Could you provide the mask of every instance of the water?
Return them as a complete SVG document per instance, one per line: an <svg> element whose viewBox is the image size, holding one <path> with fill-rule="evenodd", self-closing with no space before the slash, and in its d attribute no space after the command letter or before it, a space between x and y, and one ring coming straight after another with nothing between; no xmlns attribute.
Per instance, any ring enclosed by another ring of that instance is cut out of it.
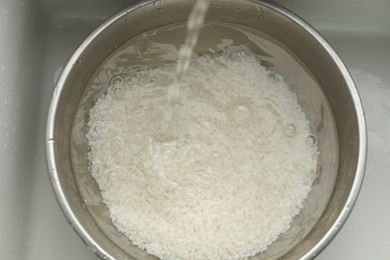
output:
<svg viewBox="0 0 390 260"><path fill-rule="evenodd" d="M105 87L110 86L114 87L113 98L119 101L124 97L128 83L132 81L134 73L141 70L171 63L174 67L168 71L166 77L159 79L159 84L166 87L164 104L158 106L158 110L163 112L152 121L153 128L150 134L154 140L164 143L172 142L180 135L186 135L186 129L180 121L182 113L186 113L186 105L189 96L183 85L183 80L189 67L193 53L217 53L227 51L246 51L261 61L262 65L271 71L266 80L276 87L282 79L288 82L294 82L289 87L300 96L307 90L313 89L316 83L307 71L289 51L272 38L256 30L240 25L216 22L203 22L209 3L205 0L197 2L187 24L174 24L149 31L136 36L120 47L98 68L90 83L87 99L94 99L96 95L104 95ZM225 108L229 114L229 120L234 124L244 125L251 121L253 116L253 109L248 101L238 98L231 101ZM264 131L264 136L272 134L275 145L282 135L292 136L296 134L294 129L280 124L276 116L271 121L274 130ZM138 106L134 108L137 112L137 118L143 118L157 109L156 105L139 102ZM211 103L217 100L211 96L204 83L193 82L193 86L197 89L197 94ZM219 77L213 70L213 66L200 68L200 73L210 73L215 77ZM225 81L228 92L236 91ZM200 29L205 37L199 38ZM269 101L269 106L274 106ZM91 100L93 104L96 100Z"/></svg>
<svg viewBox="0 0 390 260"><path fill-rule="evenodd" d="M174 82L168 87L168 92L167 97L168 101L161 122L158 127L158 133L155 137L156 140L162 142L168 142L173 140L177 137L172 133L176 130L171 128L177 127L178 123L174 121L179 117L180 109L178 109L181 100L180 89L180 84L182 79L188 70L195 45L197 44L200 31L204 22L205 16L210 4L210 0L199 0L194 6L189 16L187 24L187 33L184 44L179 51Z"/></svg>
<svg viewBox="0 0 390 260"><path fill-rule="evenodd" d="M189 17L187 25L187 34L184 45L181 48L179 52L178 61L176 69L176 76L175 80L176 82L180 81L187 71L189 67L191 61L191 57L193 53L195 45L197 44L200 31L204 21L206 13L210 4L210 0L199 0L194 6Z"/></svg>
<svg viewBox="0 0 390 260"><path fill-rule="evenodd" d="M156 238L156 234L150 233L153 239L145 239L158 244L160 248L169 248L168 242L189 224L182 217L196 213L201 223L208 223L210 215L219 226L229 229L229 225L225 225L226 219L219 213L231 209L242 209L240 214L228 214L229 223L240 223L247 237L259 237L251 233L264 234L262 226L269 229L267 220L245 217L249 209L256 216L266 211L281 210L277 206L283 189L283 200L286 205L297 205L307 196L301 191L309 189L300 185L309 185L315 173L317 155L315 147L303 145L309 133L309 127L292 94L282 80L277 84L268 80L269 72L251 54L242 52L219 52L212 55L194 56L190 67L181 81L179 102L167 105L167 87L159 83L175 76L175 67L168 64L141 72L133 77L133 84L127 84L120 100L116 99L117 85L110 86L105 97L97 102L90 112L88 125L90 130L86 136L92 149L90 155L92 159L91 171L103 193L106 206L121 210L111 212L111 216L123 229L124 234L128 234L127 229L142 228L142 223L129 224L128 215L119 212L142 212L142 219L152 231L161 225L161 218L167 219L172 225L172 231L164 232L164 239ZM226 258L220 241L233 240L235 235L223 230L220 232L202 224L202 229L189 236L196 241L211 230L214 237L211 242L184 253L186 260L194 252L206 252L204 259ZM262 251L272 240L275 235L266 235L254 245L245 240L246 249L238 250L236 254L244 257ZM287 228L285 221L287 216L292 219L296 211L283 206L283 212L277 212L271 221ZM165 133L154 134L160 126L161 118L172 124ZM166 109L173 106L178 111L174 118L164 118ZM294 124L295 130L288 126L288 130L294 132L287 138L283 133L283 125ZM161 214L148 214L144 209L162 208ZM146 238L132 236L132 241L137 244ZM270 208L255 206L262 199ZM266 233L280 234L283 230L276 229ZM137 116L139 106L143 112L141 117ZM232 251L240 247L231 244ZM156 256L162 257L162 252L155 252ZM123 149L117 149L120 143L124 144ZM291 202L285 201L292 193ZM186 247L186 242L177 248ZM284 185L291 182L297 185ZM175 210L179 204L180 211Z"/></svg>

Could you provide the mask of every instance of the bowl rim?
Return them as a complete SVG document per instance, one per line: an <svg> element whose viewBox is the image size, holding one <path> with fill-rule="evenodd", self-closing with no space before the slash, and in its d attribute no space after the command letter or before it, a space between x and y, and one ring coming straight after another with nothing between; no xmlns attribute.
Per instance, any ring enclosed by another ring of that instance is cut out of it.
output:
<svg viewBox="0 0 390 260"><path fill-rule="evenodd" d="M346 86L350 93L355 110L358 128L358 153L355 177L351 189L344 206L336 220L332 226L322 239L301 258L303 260L312 259L320 253L333 239L338 233L350 215L353 208L357 200L363 181L365 172L367 157L367 134L366 121L363 107L358 90L349 71L337 53L320 33L300 17L283 7L270 1L267 1L262 3L268 7L273 8L293 21L298 24L315 39L330 56L342 74L346 82Z"/></svg>

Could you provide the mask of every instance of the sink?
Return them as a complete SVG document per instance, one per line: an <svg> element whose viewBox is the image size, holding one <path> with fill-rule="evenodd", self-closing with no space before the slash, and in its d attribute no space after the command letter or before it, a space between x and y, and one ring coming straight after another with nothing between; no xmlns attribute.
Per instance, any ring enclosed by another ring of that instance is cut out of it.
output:
<svg viewBox="0 0 390 260"><path fill-rule="evenodd" d="M74 50L88 34L106 18L129 4L129 0L1 0L0 8L0 172L2 177L0 184L0 259L73 259L96 260L96 256L86 247L67 222L52 192L47 174L44 150L44 134L46 114L55 81L63 66ZM361 0L278 0L277 2L294 12L309 22L327 39L347 65L359 90L367 118L369 146L366 176L358 201L348 221L333 241L316 259L355 259L390 259L390 248L388 244L388 232L390 228L390 209L388 205L390 176L387 171L390 167L390 84L390 1L384 0L365 1Z"/></svg>

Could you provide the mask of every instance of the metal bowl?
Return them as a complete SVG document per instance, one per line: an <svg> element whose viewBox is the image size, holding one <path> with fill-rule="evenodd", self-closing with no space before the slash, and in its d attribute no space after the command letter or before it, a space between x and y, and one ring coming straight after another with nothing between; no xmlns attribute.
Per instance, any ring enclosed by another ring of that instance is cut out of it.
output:
<svg viewBox="0 0 390 260"><path fill-rule="evenodd" d="M293 219L292 227L286 232L264 252L254 257L254 259L310 259L317 255L333 238L346 220L356 200L363 179L367 148L365 120L361 103L356 88L345 66L332 48L314 29L301 19L274 3L246 0L221 2L211 4L206 19L209 23L215 21L244 27L250 30L260 32L265 43L261 46L264 53L258 53L264 64L282 75L296 94L299 102L311 124L311 130L318 138L320 154L317 175L310 193L300 214ZM91 250L104 259L156 259L134 245L114 227L109 217L108 210L103 202L96 183L88 171L88 147L85 135L87 129L88 111L110 80L116 77L118 73L115 68L119 61L109 68L102 66L110 58L115 58L122 46L127 45L139 35L150 30L171 24L184 23L194 1L157 2L145 1L129 7L109 19L93 32L79 47L68 62L59 78L53 94L47 120L46 139L47 160L52 186L59 202L69 222ZM210 36L220 40L232 36L221 34L201 36L197 51L206 51L210 45ZM172 36L183 40L185 31ZM127 59L128 64L136 64L138 59ZM149 66L156 66L164 61L158 60Z"/></svg>

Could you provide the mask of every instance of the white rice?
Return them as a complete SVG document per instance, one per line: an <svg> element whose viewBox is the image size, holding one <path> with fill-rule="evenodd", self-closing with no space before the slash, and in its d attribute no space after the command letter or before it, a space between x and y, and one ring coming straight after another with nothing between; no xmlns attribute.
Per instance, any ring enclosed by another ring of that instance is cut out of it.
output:
<svg viewBox="0 0 390 260"><path fill-rule="evenodd" d="M141 71L127 79L125 84L110 86L106 95L98 100L90 111L89 130L87 136L90 148L91 173L98 183L114 224L123 233L137 246L162 259L245 259L263 251L284 232L289 229L293 217L298 214L310 190L316 171L318 153L316 139L310 134L309 125L295 97L280 75L271 73L252 56L243 52L224 53L195 57L180 89L181 97L172 108L166 103L168 86L174 78L175 68L173 64ZM166 121L162 118L169 113L174 114L165 132Z"/></svg>

